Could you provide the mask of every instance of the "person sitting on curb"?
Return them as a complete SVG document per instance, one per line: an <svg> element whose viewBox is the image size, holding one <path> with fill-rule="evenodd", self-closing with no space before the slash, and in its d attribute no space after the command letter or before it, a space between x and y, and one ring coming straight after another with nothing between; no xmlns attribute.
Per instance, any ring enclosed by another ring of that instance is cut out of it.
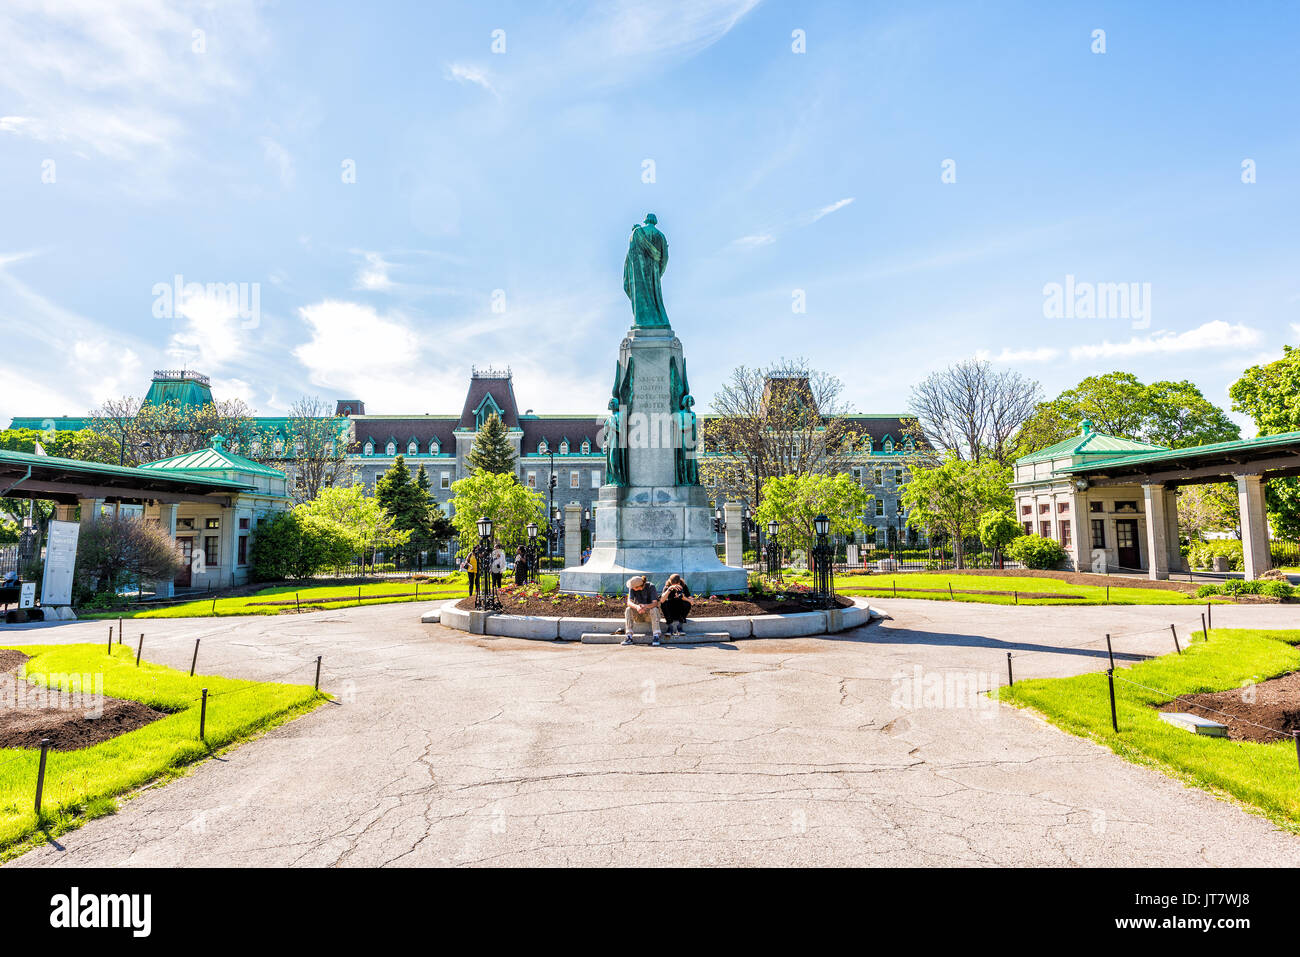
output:
<svg viewBox="0 0 1300 957"><path fill-rule="evenodd" d="M667 623L669 635L681 635L692 605L690 598L692 593L680 574L673 573L667 580L660 604L661 611Z"/></svg>
<svg viewBox="0 0 1300 957"><path fill-rule="evenodd" d="M644 577L638 575L629 579L627 584L628 590L625 614L625 639L621 644L628 645L633 643L634 623L638 621L648 621L652 629L652 645L661 645L662 617L659 607L659 596L655 586Z"/></svg>

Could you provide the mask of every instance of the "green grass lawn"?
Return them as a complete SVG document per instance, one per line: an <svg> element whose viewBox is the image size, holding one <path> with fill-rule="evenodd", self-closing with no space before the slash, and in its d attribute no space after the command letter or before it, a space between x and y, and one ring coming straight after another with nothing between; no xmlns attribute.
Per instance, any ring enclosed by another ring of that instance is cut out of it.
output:
<svg viewBox="0 0 1300 957"><path fill-rule="evenodd" d="M1154 707L1178 695L1228 690L1288 673L1300 667L1300 631L1272 631L1212 629L1208 643L1198 631L1182 655L1171 654L1116 670L1117 676L1166 693L1152 693L1122 680L1115 680L1119 734L1112 729L1106 673L1096 673L1067 678L1023 680L997 691L999 700L1035 710L1062 729L1098 742L1132 762L1153 766L1185 782L1235 799L1292 831L1300 832L1300 777L1295 744L1288 740L1266 744L1198 736L1161 722Z"/></svg>
<svg viewBox="0 0 1300 957"><path fill-rule="evenodd" d="M9 646L30 655L23 673L31 682L53 687L48 676L103 675L103 693L109 697L139 701L169 713L167 717L104 742L73 751L48 753L40 823L34 813L34 795L40 749L0 749L0 861L23 851L31 841L42 841L41 824L51 837L116 809L114 798L154 780L178 774L182 768L236 742L314 709L328 697L313 690L314 660L303 660L301 671L289 677L295 684L257 682L189 674L145 661L137 669L132 648L114 645L111 658L103 644L52 646ZM198 739L201 688L210 689L204 741Z"/></svg>
<svg viewBox="0 0 1300 957"><path fill-rule="evenodd" d="M871 597L895 597L894 586L898 588L897 597L996 604L1054 605L1061 604L1097 605L1204 604L1205 600L1177 591L1115 584L1109 587L1109 597L1106 586L1070 584L1059 579L1030 577L966 575L959 573L890 573L869 575L836 576L835 585L838 593ZM975 591L999 591L1029 593L1052 593L1061 597L1028 599L1014 594L1000 595L974 594ZM951 599L948 590L949 583L954 590Z"/></svg>
<svg viewBox="0 0 1300 957"><path fill-rule="evenodd" d="M303 607L310 606L314 610L358 606L358 588L364 605L456 597L468 593L465 574L457 574L443 580L416 583L408 581L367 583L359 586L346 584L273 586L245 596L198 599L139 610L91 612L80 613L81 618L115 619L120 618L181 618L235 615L278 615L295 605L257 604L261 602L282 600L293 601L296 594Z"/></svg>

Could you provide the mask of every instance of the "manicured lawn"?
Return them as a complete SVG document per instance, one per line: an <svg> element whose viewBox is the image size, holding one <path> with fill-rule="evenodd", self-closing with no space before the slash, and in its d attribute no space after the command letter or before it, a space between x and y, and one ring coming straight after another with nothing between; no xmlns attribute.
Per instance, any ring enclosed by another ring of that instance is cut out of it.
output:
<svg viewBox="0 0 1300 957"><path fill-rule="evenodd" d="M835 580L836 591L843 594L876 597L914 598L997 604L1053 605L1058 604L1096 605L1101 604L1129 605L1140 604L1204 604L1205 600L1178 591L1120 585L1105 586L1071 584L1058 579L1033 577L964 575L960 573L909 573L839 576ZM1060 597L1044 598L1024 598L1024 593L1052 594ZM982 592L1010 592L1005 595L976 594ZM950 583L953 590L951 598L948 589Z"/></svg>
<svg viewBox="0 0 1300 957"><path fill-rule="evenodd" d="M220 749L313 709L328 698L313 690L314 660L303 660L301 669L286 678L295 684L256 682L189 674L145 661L137 669L133 649L114 645L111 658L103 644L48 646L10 646L31 656L23 672L33 683L49 685L48 676L103 675L103 693L108 697L135 700L170 714L148 725L83 749L48 752L42 807L45 827L52 837L71 829L88 819L116 810L113 798L156 779L177 774L184 767ZM39 828L33 803L40 749L0 748L0 859L18 853ZM198 739L201 688L209 688L205 742Z"/></svg>
<svg viewBox="0 0 1300 957"><path fill-rule="evenodd" d="M1258 682L1300 669L1300 631L1211 630L1208 643L1198 631L1182 655L1171 654L1116 670L1116 694L1119 734L1112 729L1106 673L1096 673L1067 678L1024 680L995 692L1001 701L1035 710L1062 729L1099 742L1130 761L1150 765L1205 790L1227 794L1291 830L1300 832L1300 775L1295 744L1286 740L1268 744L1234 741L1195 735L1161 722L1154 707L1179 695L1235 689L1247 681ZM1147 691L1129 682L1165 693Z"/></svg>
<svg viewBox="0 0 1300 957"><path fill-rule="evenodd" d="M359 586L345 584L272 586L246 596L209 598L126 612L110 611L81 613L81 618L180 618L234 615L276 615L296 607L293 603L296 594L303 607L311 605L311 610L358 606L358 588L362 605L456 597L467 594L466 575L457 573L445 579L419 583L407 581L367 583ZM259 604L268 601L286 601L291 604Z"/></svg>

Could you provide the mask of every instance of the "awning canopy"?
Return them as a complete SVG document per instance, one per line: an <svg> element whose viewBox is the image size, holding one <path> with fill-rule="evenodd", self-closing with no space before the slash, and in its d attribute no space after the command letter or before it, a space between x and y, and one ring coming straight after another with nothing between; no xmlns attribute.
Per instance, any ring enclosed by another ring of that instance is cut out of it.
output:
<svg viewBox="0 0 1300 957"><path fill-rule="evenodd" d="M215 498L233 496L245 491L256 491L256 486L222 479L210 478L177 470L164 470L127 467L19 452L0 450L0 497L24 498L50 500L65 505L76 505L80 499L103 499L115 502L141 502L151 500L166 503L189 502L212 502Z"/></svg>
<svg viewBox="0 0 1300 957"><path fill-rule="evenodd" d="M1181 485L1226 481L1238 475L1259 475L1265 479L1300 475L1300 432L1289 432L1250 439L1113 457L1057 469L1056 473L1086 478L1093 485L1131 484L1135 483Z"/></svg>

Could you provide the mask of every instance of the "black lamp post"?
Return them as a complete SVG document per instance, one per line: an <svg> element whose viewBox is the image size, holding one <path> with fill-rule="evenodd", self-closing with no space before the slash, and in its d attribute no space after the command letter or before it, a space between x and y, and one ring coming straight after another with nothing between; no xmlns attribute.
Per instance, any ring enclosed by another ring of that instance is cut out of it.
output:
<svg viewBox="0 0 1300 957"><path fill-rule="evenodd" d="M476 590L475 610L500 611L502 608L491 572L493 523L489 518L483 517L476 522L480 540L474 551L477 566L478 586Z"/></svg>
<svg viewBox="0 0 1300 957"><path fill-rule="evenodd" d="M833 606L834 598L833 575L833 549L828 542L829 520L824 514L819 514L814 520L817 542L813 549L813 589L810 597L813 604L818 607L828 608Z"/></svg>
<svg viewBox="0 0 1300 957"><path fill-rule="evenodd" d="M529 522L526 528L528 540L524 551L526 566L525 582L534 584L539 581L538 570L538 549L537 545L538 527L535 522Z"/></svg>
<svg viewBox="0 0 1300 957"><path fill-rule="evenodd" d="M781 576L781 549L777 539L779 524L776 520L772 520L767 525L768 536L766 547L767 575L778 580Z"/></svg>
<svg viewBox="0 0 1300 957"><path fill-rule="evenodd" d="M551 507L550 524L548 531L548 548L555 554L559 554L564 534L564 523L560 521L561 515L561 510L555 506Z"/></svg>

